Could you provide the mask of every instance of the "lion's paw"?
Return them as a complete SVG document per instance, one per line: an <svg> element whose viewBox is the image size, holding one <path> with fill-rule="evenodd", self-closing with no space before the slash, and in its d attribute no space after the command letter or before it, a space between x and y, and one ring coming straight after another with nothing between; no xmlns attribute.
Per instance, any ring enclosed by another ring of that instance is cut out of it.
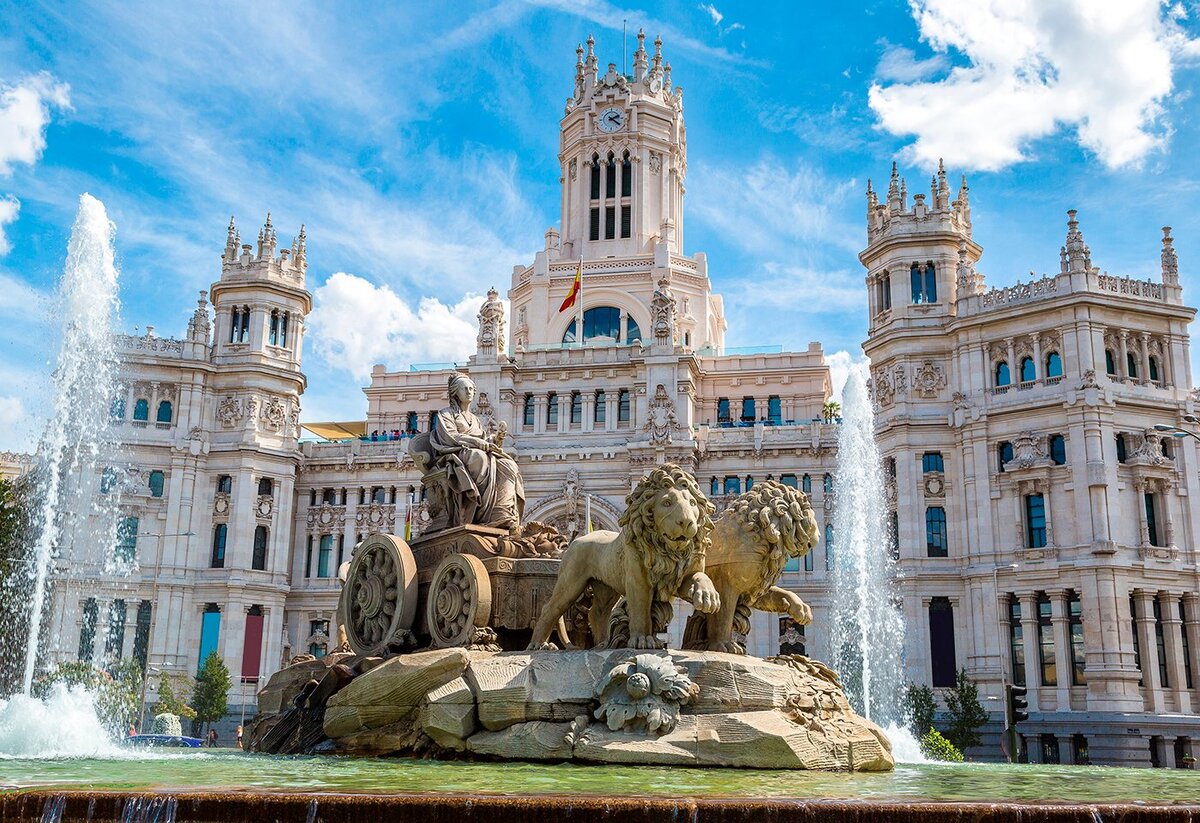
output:
<svg viewBox="0 0 1200 823"><path fill-rule="evenodd" d="M797 624L806 625L810 623L812 619L812 611L810 606L802 601L798 601L787 610L789 615Z"/></svg>
<svg viewBox="0 0 1200 823"><path fill-rule="evenodd" d="M731 640L729 641L709 641L706 645L707 651L719 652L733 654L745 654L745 650L739 644Z"/></svg>
<svg viewBox="0 0 1200 823"><path fill-rule="evenodd" d="M546 641L540 644L532 643L527 647L527 651L558 651L558 646L552 642Z"/></svg>
<svg viewBox="0 0 1200 823"><path fill-rule="evenodd" d="M631 636L629 642L629 647L636 649L662 649L666 648L666 642L653 635L645 635L643 636Z"/></svg>

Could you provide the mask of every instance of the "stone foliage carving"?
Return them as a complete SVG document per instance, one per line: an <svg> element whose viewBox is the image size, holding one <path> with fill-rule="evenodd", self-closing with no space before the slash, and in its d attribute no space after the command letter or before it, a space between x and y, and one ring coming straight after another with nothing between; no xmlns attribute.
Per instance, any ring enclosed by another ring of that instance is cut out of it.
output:
<svg viewBox="0 0 1200 823"><path fill-rule="evenodd" d="M279 432L283 430L287 411L283 401L279 396L271 395L263 407L261 417L264 428L270 431Z"/></svg>
<svg viewBox="0 0 1200 823"><path fill-rule="evenodd" d="M946 385L946 378L943 368L929 360L925 360L920 366L914 369L912 385L915 392L925 398L935 398Z"/></svg>
<svg viewBox="0 0 1200 823"><path fill-rule="evenodd" d="M751 609L787 614L799 625L811 622L812 609L793 593L775 585L787 560L805 555L818 543L820 536L818 524L807 496L800 491L772 480L755 484L753 488L737 497L715 523L712 544L705 558L705 570L721 598L719 609L711 615L697 614L689 617L684 636L684 648L745 654L745 645L737 637L744 638L750 631Z"/></svg>
<svg viewBox="0 0 1200 823"><path fill-rule="evenodd" d="M373 502L368 505L358 507L355 516L357 530L359 534L395 533L396 510L394 505L389 505Z"/></svg>
<svg viewBox="0 0 1200 823"><path fill-rule="evenodd" d="M699 687L689 679L685 668L675 665L671 658L652 654L642 654L631 658L614 667L597 686L596 693L601 705L593 712L596 719L605 721L610 730L644 731L666 735L676 727L681 706L691 702L699 693Z"/></svg>
<svg viewBox="0 0 1200 823"><path fill-rule="evenodd" d="M651 174L656 175L660 174L662 170L662 156L660 153L652 151L649 156L649 161L648 166Z"/></svg>
<svg viewBox="0 0 1200 823"><path fill-rule="evenodd" d="M642 479L626 499L627 508L619 520L620 532L597 532L577 538L563 554L555 589L534 627L531 648L546 647L558 621L594 580L603 584L604 595L593 598L594 626L610 620L617 595L625 597L628 626L627 648L662 648L658 635L670 618L672 596L688 600L699 612L715 612L720 598L703 569L705 555L711 543L713 506L701 493L693 476L678 466L669 464L655 469ZM619 628L611 625L595 642L605 644Z"/></svg>
<svg viewBox="0 0 1200 823"><path fill-rule="evenodd" d="M225 397L218 405L217 412L217 416L224 427L229 428L233 427L243 416L242 406L240 400L231 395Z"/></svg>
<svg viewBox="0 0 1200 823"><path fill-rule="evenodd" d="M1004 465L1006 471L1053 465L1049 455L1048 442L1046 435L1025 431L1012 440L1013 452L1013 458Z"/></svg>
<svg viewBox="0 0 1200 823"><path fill-rule="evenodd" d="M310 531L341 532L344 526L346 515L346 507L324 503L316 508L310 508L307 514L307 525Z"/></svg>
<svg viewBox="0 0 1200 823"><path fill-rule="evenodd" d="M674 403L663 384L658 384L654 398L649 407L648 419L643 429L650 433L650 442L655 445L672 443L672 434L681 428L678 422Z"/></svg>

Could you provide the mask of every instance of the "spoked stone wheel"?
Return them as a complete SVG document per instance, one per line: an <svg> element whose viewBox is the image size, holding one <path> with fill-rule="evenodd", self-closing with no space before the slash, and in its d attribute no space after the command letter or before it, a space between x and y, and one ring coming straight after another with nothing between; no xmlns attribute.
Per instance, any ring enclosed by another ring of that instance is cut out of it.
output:
<svg viewBox="0 0 1200 823"><path fill-rule="evenodd" d="M468 646L476 628L486 626L491 618L492 590L488 572L479 558L471 555L454 553L444 558L437 568L431 581L427 602L427 622L434 647Z"/></svg>
<svg viewBox="0 0 1200 823"><path fill-rule="evenodd" d="M416 564L410 549L404 540L394 535L374 534L365 539L357 548L348 570L339 601L338 612L339 623L345 627L349 644L356 654L373 656L385 653L391 643L401 643L412 627L417 608L418 590Z"/></svg>

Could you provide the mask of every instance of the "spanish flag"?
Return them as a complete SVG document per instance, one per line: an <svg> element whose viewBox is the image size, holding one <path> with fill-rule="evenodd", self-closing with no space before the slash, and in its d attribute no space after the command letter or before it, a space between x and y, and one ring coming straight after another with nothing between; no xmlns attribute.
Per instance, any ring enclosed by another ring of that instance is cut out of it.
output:
<svg viewBox="0 0 1200 823"><path fill-rule="evenodd" d="M578 298L581 288L582 262L582 257L581 257L574 281L568 295L566 296L559 309L560 313L574 306Z"/></svg>

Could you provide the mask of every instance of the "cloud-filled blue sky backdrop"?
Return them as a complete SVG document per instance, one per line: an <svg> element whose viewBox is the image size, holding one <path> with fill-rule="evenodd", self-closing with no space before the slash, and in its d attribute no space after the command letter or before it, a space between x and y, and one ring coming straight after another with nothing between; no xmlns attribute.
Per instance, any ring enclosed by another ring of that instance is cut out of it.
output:
<svg viewBox="0 0 1200 823"><path fill-rule="evenodd" d="M1200 288L1192 267L1200 258L1200 136L1196 98L1200 5L1152 0L877 0L852 7L788 3L503 2L495 3L0 3L0 205L0 448L29 448L39 429L56 338L51 298L80 192L101 198L117 228L124 326L179 336L201 290L216 278L230 214L251 238L270 209L282 244L304 223L308 233L308 282L317 302L306 335L304 420L363 418L370 366L463 359L473 346L475 312L487 287L508 288L513 264L528 262L558 218L557 124L572 86L576 44L594 33L601 63L622 61L622 23L627 20L630 56L638 28L662 37L675 84L684 87L689 156L685 218L685 251L706 251L715 288L726 296L730 346L775 343L798 349L817 339L839 363L859 354L867 320L863 272L855 256L865 242L865 181L883 182L897 159L913 191L922 190L941 156L952 174L968 174L975 236L986 249L979 268L995 286L1056 269L1067 209L1076 207L1096 264L1118 275L1157 276L1160 226L1174 225L1185 290Z"/></svg>

